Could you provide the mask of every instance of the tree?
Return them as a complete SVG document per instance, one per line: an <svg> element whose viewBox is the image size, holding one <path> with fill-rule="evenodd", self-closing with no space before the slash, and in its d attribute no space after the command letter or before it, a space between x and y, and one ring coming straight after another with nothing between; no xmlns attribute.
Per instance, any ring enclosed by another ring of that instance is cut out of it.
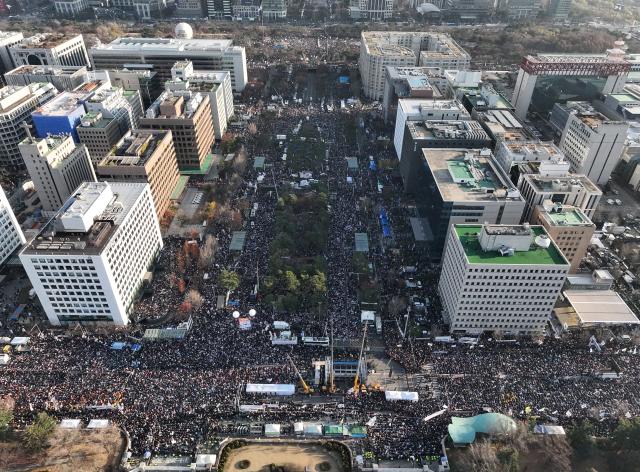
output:
<svg viewBox="0 0 640 472"><path fill-rule="evenodd" d="M240 284L240 277L236 272L224 269L220 273L218 280L218 284L227 292L231 292L237 289Z"/></svg>
<svg viewBox="0 0 640 472"><path fill-rule="evenodd" d="M393 296L388 304L388 311L392 318L396 318L400 313L406 309L407 305L406 300L402 297L397 296Z"/></svg>
<svg viewBox="0 0 640 472"><path fill-rule="evenodd" d="M49 438L54 432L56 423L54 418L50 417L46 412L39 412L35 420L25 431L23 437L23 446L30 451L39 451L47 447Z"/></svg>
<svg viewBox="0 0 640 472"><path fill-rule="evenodd" d="M592 436L594 429L592 424L588 420L584 420L580 425L577 425L570 429L567 436L571 445L577 454L588 454L591 450L594 442Z"/></svg>
<svg viewBox="0 0 640 472"><path fill-rule="evenodd" d="M312 293L318 294L322 294L326 293L327 289L326 280L326 276L324 272L317 272L309 278L309 286Z"/></svg>
<svg viewBox="0 0 640 472"><path fill-rule="evenodd" d="M209 266L213 263L214 259L218 246L218 241L216 237L210 234L206 236L204 245L200 252L199 263L199 268L203 269Z"/></svg>
<svg viewBox="0 0 640 472"><path fill-rule="evenodd" d="M187 293L185 297L185 302L189 303L197 311L203 304L204 300L200 292L194 289L190 289Z"/></svg>
<svg viewBox="0 0 640 472"><path fill-rule="evenodd" d="M505 470L509 472L518 472L520 468L519 459L519 455L518 451L514 448L510 447L503 447L497 452L496 456L499 462L503 465Z"/></svg>
<svg viewBox="0 0 640 472"><path fill-rule="evenodd" d="M9 436L10 430L10 424L13 419L13 415L11 411L4 409L0 409L0 440L4 440Z"/></svg>
<svg viewBox="0 0 640 472"><path fill-rule="evenodd" d="M300 282L296 275L293 271L288 270L283 273L283 285L285 290L291 292L295 293L299 290L300 286Z"/></svg>

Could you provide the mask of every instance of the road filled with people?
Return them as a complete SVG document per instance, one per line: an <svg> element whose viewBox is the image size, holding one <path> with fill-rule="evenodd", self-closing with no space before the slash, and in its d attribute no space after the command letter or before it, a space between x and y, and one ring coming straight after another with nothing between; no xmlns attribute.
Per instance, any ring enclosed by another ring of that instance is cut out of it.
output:
<svg viewBox="0 0 640 472"><path fill-rule="evenodd" d="M386 309L393 297L408 297L404 284L386 283L400 278L400 266L412 265L425 287L411 291L430 301L428 310L410 305L407 313L428 319L432 327L440 326L436 288L438 269L422 261L410 239L403 236L408 232L401 187L392 169L382 169L381 161L394 159L392 147L381 147L376 135L368 132L361 105L330 112L324 107L296 104L267 111L256 104L253 119L261 131L242 135L243 150L249 157L247 166L222 179L233 180L225 203L227 211L246 215L238 228L247 233L242 250L230 249L234 227L214 219L198 236L166 238L152 281L132 314L133 324L127 330L100 332L80 327L64 330L31 329L29 351L14 355L0 377L0 393L15 399L15 424L25 425L41 410L60 418L110 419L130 434L133 455L192 455L213 439L238 434L237 425L278 422L288 426L298 421L367 425L367 437L357 441L359 450L373 453L378 459L423 459L438 454L450 416L499 411L524 419L533 416L564 425L592 417L603 433L611 430L619 417L640 415L640 374L635 349L610 341L599 351L578 337L515 344L482 339L473 345L437 344L430 333L418 339L404 328L404 311ZM326 269L326 303L316 311L286 311L262 300L260 284L270 269L270 245L276 236L275 213L281 197L285 193L323 192L327 197L329 221L326 247L322 255ZM331 353L329 345L309 346L301 343L301 334L344 341L354 348L336 349L334 356L357 361L362 337L363 277L367 277L385 327L381 336L371 327L366 339L383 343L385 359L396 361L406 372L406 388L419 393L417 403L389 402L377 387L365 392L353 391L354 379L341 379L336 389L278 398L245 393L247 383L300 384L296 368L311 385L314 361L326 359ZM286 146L304 129L315 129L325 151L308 171L312 177L301 179L295 155L284 158ZM191 319L190 329L184 339L152 341L142 337L146 327L171 327ZM365 271L354 269L355 233L367 233L369 246ZM275 321L286 322L298 344L273 345ZM188 246L197 244L201 255L209 235L216 240L214 256L204 265ZM227 294L219 282L222 270L237 272L241 283ZM184 296L193 290L199 293L185 309ZM256 156L265 157L265 168L253 166ZM344 125L348 120L358 124L347 134ZM125 342L124 349L114 349L113 342ZM245 210L257 209L251 217Z"/></svg>

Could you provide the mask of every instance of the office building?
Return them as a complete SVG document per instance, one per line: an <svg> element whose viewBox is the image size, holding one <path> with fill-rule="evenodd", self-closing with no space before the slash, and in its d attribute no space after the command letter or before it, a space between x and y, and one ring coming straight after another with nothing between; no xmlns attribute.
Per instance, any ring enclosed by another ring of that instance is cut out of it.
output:
<svg viewBox="0 0 640 472"><path fill-rule="evenodd" d="M405 191L409 193L414 193L423 167L424 156L422 150L426 148L481 149L491 147L492 141L477 121L407 121L405 129L402 152L398 157L400 161L400 173L402 177Z"/></svg>
<svg viewBox="0 0 640 472"><path fill-rule="evenodd" d="M461 87L458 88L457 97L473 116L479 112L485 112L489 110L496 110L509 112L513 112L514 108L512 105L503 95L496 91L492 85L485 83L480 83L478 87L468 89Z"/></svg>
<svg viewBox="0 0 640 472"><path fill-rule="evenodd" d="M28 85L32 83L48 82L54 85L59 92L66 91L71 91L85 83L89 80L86 67L68 66L51 66L23 65L9 71L4 75L7 85Z"/></svg>
<svg viewBox="0 0 640 472"><path fill-rule="evenodd" d="M115 147L98 165L96 170L99 180L145 182L149 184L157 216L160 221L169 206L171 194L176 187L180 178L171 131L134 130L122 138Z"/></svg>
<svg viewBox="0 0 640 472"><path fill-rule="evenodd" d="M163 83L161 82L157 73L150 70L153 66L147 66L143 64L135 68L129 64L126 69L113 69L105 71L113 87L120 87L127 91L139 91L144 109L148 108L158 97L163 91Z"/></svg>
<svg viewBox="0 0 640 472"><path fill-rule="evenodd" d="M541 205L537 206L534 212L531 223L543 226L570 265L569 273L576 273L582 260L585 256L595 230L595 226L589 218L577 207L567 206L547 200Z"/></svg>
<svg viewBox="0 0 640 472"><path fill-rule="evenodd" d="M551 0L549 4L549 10L550 16L556 20L565 20L568 18L571 7L572 0Z"/></svg>
<svg viewBox="0 0 640 472"><path fill-rule="evenodd" d="M500 0L498 9L506 16L507 20L514 22L523 21L530 21L535 19L539 15L541 4L541 0Z"/></svg>
<svg viewBox="0 0 640 472"><path fill-rule="evenodd" d="M470 56L451 38L447 35L439 33L411 32L372 32L362 31L361 38L359 65L363 86L363 92L368 98L379 100L383 98L386 76L386 67L399 67L420 66L432 68L453 69L463 70L469 68L470 62Z"/></svg>
<svg viewBox="0 0 640 472"><path fill-rule="evenodd" d="M79 124L76 129L80 143L85 145L89 153L92 162L95 168L102 159L107 156L112 149L120 140L129 129L123 131L121 124L114 118L104 118L101 113L93 113L89 112L83 116Z"/></svg>
<svg viewBox="0 0 640 472"><path fill-rule="evenodd" d="M123 135L128 131L137 127L139 120L143 113L139 92L135 91L126 91L119 87L107 87L91 95L84 103L86 112L95 114L100 113L103 118L113 118L117 120L122 134Z"/></svg>
<svg viewBox="0 0 640 472"><path fill-rule="evenodd" d="M287 14L287 0L262 0L262 15L263 19L268 20L281 20L286 18Z"/></svg>
<svg viewBox="0 0 640 472"><path fill-rule="evenodd" d="M167 3L166 0L112 0L112 6L121 8L129 11L135 14L140 19L145 20L149 20L159 15L161 11L167 7Z"/></svg>
<svg viewBox="0 0 640 472"><path fill-rule="evenodd" d="M192 63L188 61L182 61L175 64L172 70L172 80L165 84L165 89L174 91L185 90L190 90L194 92L200 92L209 95L213 126L216 139L221 140L227 129L228 122L234 114L233 96L229 72L201 71L194 71Z"/></svg>
<svg viewBox="0 0 640 472"><path fill-rule="evenodd" d="M538 163L550 161L559 162L564 159L564 155L553 142L525 141L499 140L496 146L495 155L497 161L505 172L511 173L513 167L523 163Z"/></svg>
<svg viewBox="0 0 640 472"><path fill-rule="evenodd" d="M144 183L104 182L83 183L29 245L20 252L20 259L50 323L54 325L65 325L76 323L126 325L145 275L152 265L163 244L149 185Z"/></svg>
<svg viewBox="0 0 640 472"><path fill-rule="evenodd" d="M511 335L542 335L564 282L570 265L542 226L518 225L459 225L452 225L447 238L438 290L443 307L443 317L452 333L478 334L490 331Z"/></svg>
<svg viewBox="0 0 640 472"><path fill-rule="evenodd" d="M55 135L70 134L73 138L75 142L79 142L76 128L82 118L86 113L84 103L87 97L87 93L73 92L62 92L42 106L38 108L31 114L33 123L38 137L45 138L49 135Z"/></svg>
<svg viewBox="0 0 640 472"><path fill-rule="evenodd" d="M522 221L527 222L531 221L535 208L546 200L550 200L554 203L578 207L588 217L592 219L603 192L584 175L568 174L561 176L555 175L521 174L518 184L518 188L526 203L525 209L522 216Z"/></svg>
<svg viewBox="0 0 640 472"><path fill-rule="evenodd" d="M510 110L504 110L494 109L481 112L474 112L474 118L478 120L496 145L500 141L504 141L513 143L534 142L540 141L529 132L515 116Z"/></svg>
<svg viewBox="0 0 640 472"><path fill-rule="evenodd" d="M623 153L629 123L622 121L613 121L608 119L603 115L592 108L586 109L583 104L579 109L571 110L560 142L560 148L571 165L571 171L575 173L584 174L593 182L602 185L606 184L613 170L620 160Z"/></svg>
<svg viewBox="0 0 640 472"><path fill-rule="evenodd" d="M9 31L0 31L0 73L5 73L11 70L15 67L9 48L14 45L20 43L23 39L23 35L21 32Z"/></svg>
<svg viewBox="0 0 640 472"><path fill-rule="evenodd" d="M29 137L20 143L19 148L29 174L42 205L43 211L54 212L58 210L81 183L86 181L95 182L96 176L86 147L82 144L76 145L70 135L57 136L53 135L43 139Z"/></svg>
<svg viewBox="0 0 640 472"><path fill-rule="evenodd" d="M349 14L351 18L356 19L384 20L391 19L393 15L394 5L394 0L350 0L349 5Z"/></svg>
<svg viewBox="0 0 640 472"><path fill-rule="evenodd" d="M52 33L36 34L8 48L15 66L26 65L69 66L85 67L90 65L89 59L84 41L82 35L78 35L70 37L63 34Z"/></svg>
<svg viewBox="0 0 640 472"><path fill-rule="evenodd" d="M141 119L140 124L143 129L172 130L173 139L179 170L203 170L206 158L210 153L214 138L209 95L190 91L165 91L152 105Z"/></svg>
<svg viewBox="0 0 640 472"><path fill-rule="evenodd" d="M496 2L492 0L443 0L447 3L443 9L449 18L469 23L475 23L488 20Z"/></svg>
<svg viewBox="0 0 640 472"><path fill-rule="evenodd" d="M430 72L434 70L433 68L412 67L385 67L385 82L383 98L383 112L385 121L389 123L394 123L396 118L397 106L398 100L406 98L442 98L439 90L433 86L429 80Z"/></svg>
<svg viewBox="0 0 640 472"><path fill-rule="evenodd" d="M0 266L19 248L27 242L9 202L1 186L0 189Z"/></svg>
<svg viewBox="0 0 640 472"><path fill-rule="evenodd" d="M616 42L614 48L607 50L605 54L542 54L525 56L521 62L512 98L516 116L521 120L525 120L529 109L545 117L550 112L554 104L566 101L566 97L576 97L577 100L592 101L602 95L619 92L623 90L631 64L625 59L624 42Z"/></svg>
<svg viewBox="0 0 640 472"><path fill-rule="evenodd" d="M232 0L206 0L207 15L209 19L222 20L231 20L233 12L232 7Z"/></svg>
<svg viewBox="0 0 640 472"><path fill-rule="evenodd" d="M234 92L240 92L245 88L247 81L247 72L245 47L233 46L232 40L217 39L171 38L145 38L131 37L117 39L109 43L92 48L90 52L94 69L115 69L130 68L130 65L145 64L152 67L150 71L158 73L158 78L162 83L171 79L171 69L176 62L188 60L193 63L194 69L212 71L229 71L231 75L231 81Z"/></svg>
<svg viewBox="0 0 640 472"><path fill-rule="evenodd" d="M455 100L411 99L400 99L398 103L395 128L394 133L394 145L398 158L402 156L403 141L405 134L405 127L407 122L414 121L462 121L471 119L469 114L459 101Z"/></svg>
<svg viewBox="0 0 640 472"><path fill-rule="evenodd" d="M257 20L261 17L262 9L262 4L261 0L237 0L232 4L233 19L239 21L245 21L243 20L253 21Z"/></svg>
<svg viewBox="0 0 640 472"><path fill-rule="evenodd" d="M56 96L57 92L53 84L43 83L35 83L27 86L7 86L0 89L0 167L8 171L18 171L24 169L24 164L17 145L28 135L25 127L32 123L31 115L33 111Z"/></svg>
<svg viewBox="0 0 640 472"><path fill-rule="evenodd" d="M203 2L200 0L176 0L175 4L176 8L176 16L183 18L201 18L204 16L203 7Z"/></svg>
<svg viewBox="0 0 640 472"><path fill-rule="evenodd" d="M420 217L424 219L423 225L430 241L429 256L432 260L439 260L444 246L447 231L451 224L466 223L516 224L520 222L525 203L519 192L509 181L508 177L498 165L488 149L422 149L423 163L415 193L415 199Z"/></svg>
<svg viewBox="0 0 640 472"><path fill-rule="evenodd" d="M63 17L70 18L75 18L85 13L90 7L89 0L54 0L54 4L55 10L57 14Z"/></svg>

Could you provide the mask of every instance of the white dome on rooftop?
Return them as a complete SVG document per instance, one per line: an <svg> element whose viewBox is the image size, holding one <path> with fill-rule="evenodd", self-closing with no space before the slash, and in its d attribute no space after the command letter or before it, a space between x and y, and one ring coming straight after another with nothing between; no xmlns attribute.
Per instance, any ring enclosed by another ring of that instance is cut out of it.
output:
<svg viewBox="0 0 640 472"><path fill-rule="evenodd" d="M176 25L175 30L175 37L179 39L193 39L193 30L191 26L187 23L181 22Z"/></svg>

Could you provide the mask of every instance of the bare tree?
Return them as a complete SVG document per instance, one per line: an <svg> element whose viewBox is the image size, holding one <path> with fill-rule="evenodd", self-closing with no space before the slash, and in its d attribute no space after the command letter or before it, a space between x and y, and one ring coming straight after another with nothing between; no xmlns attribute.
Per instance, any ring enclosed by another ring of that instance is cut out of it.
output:
<svg viewBox="0 0 640 472"><path fill-rule="evenodd" d="M197 310L204 304L204 300L201 294L196 289L192 289L187 292L185 297L184 302L189 303L193 308L193 309Z"/></svg>
<svg viewBox="0 0 640 472"><path fill-rule="evenodd" d="M393 296L388 304L388 311L391 316L395 318L403 311L407 308L406 300L402 297L397 296Z"/></svg>
<svg viewBox="0 0 640 472"><path fill-rule="evenodd" d="M204 245L200 252L199 265L200 268L203 269L211 265L213 262L218 246L218 241L216 237L210 234L206 236Z"/></svg>

